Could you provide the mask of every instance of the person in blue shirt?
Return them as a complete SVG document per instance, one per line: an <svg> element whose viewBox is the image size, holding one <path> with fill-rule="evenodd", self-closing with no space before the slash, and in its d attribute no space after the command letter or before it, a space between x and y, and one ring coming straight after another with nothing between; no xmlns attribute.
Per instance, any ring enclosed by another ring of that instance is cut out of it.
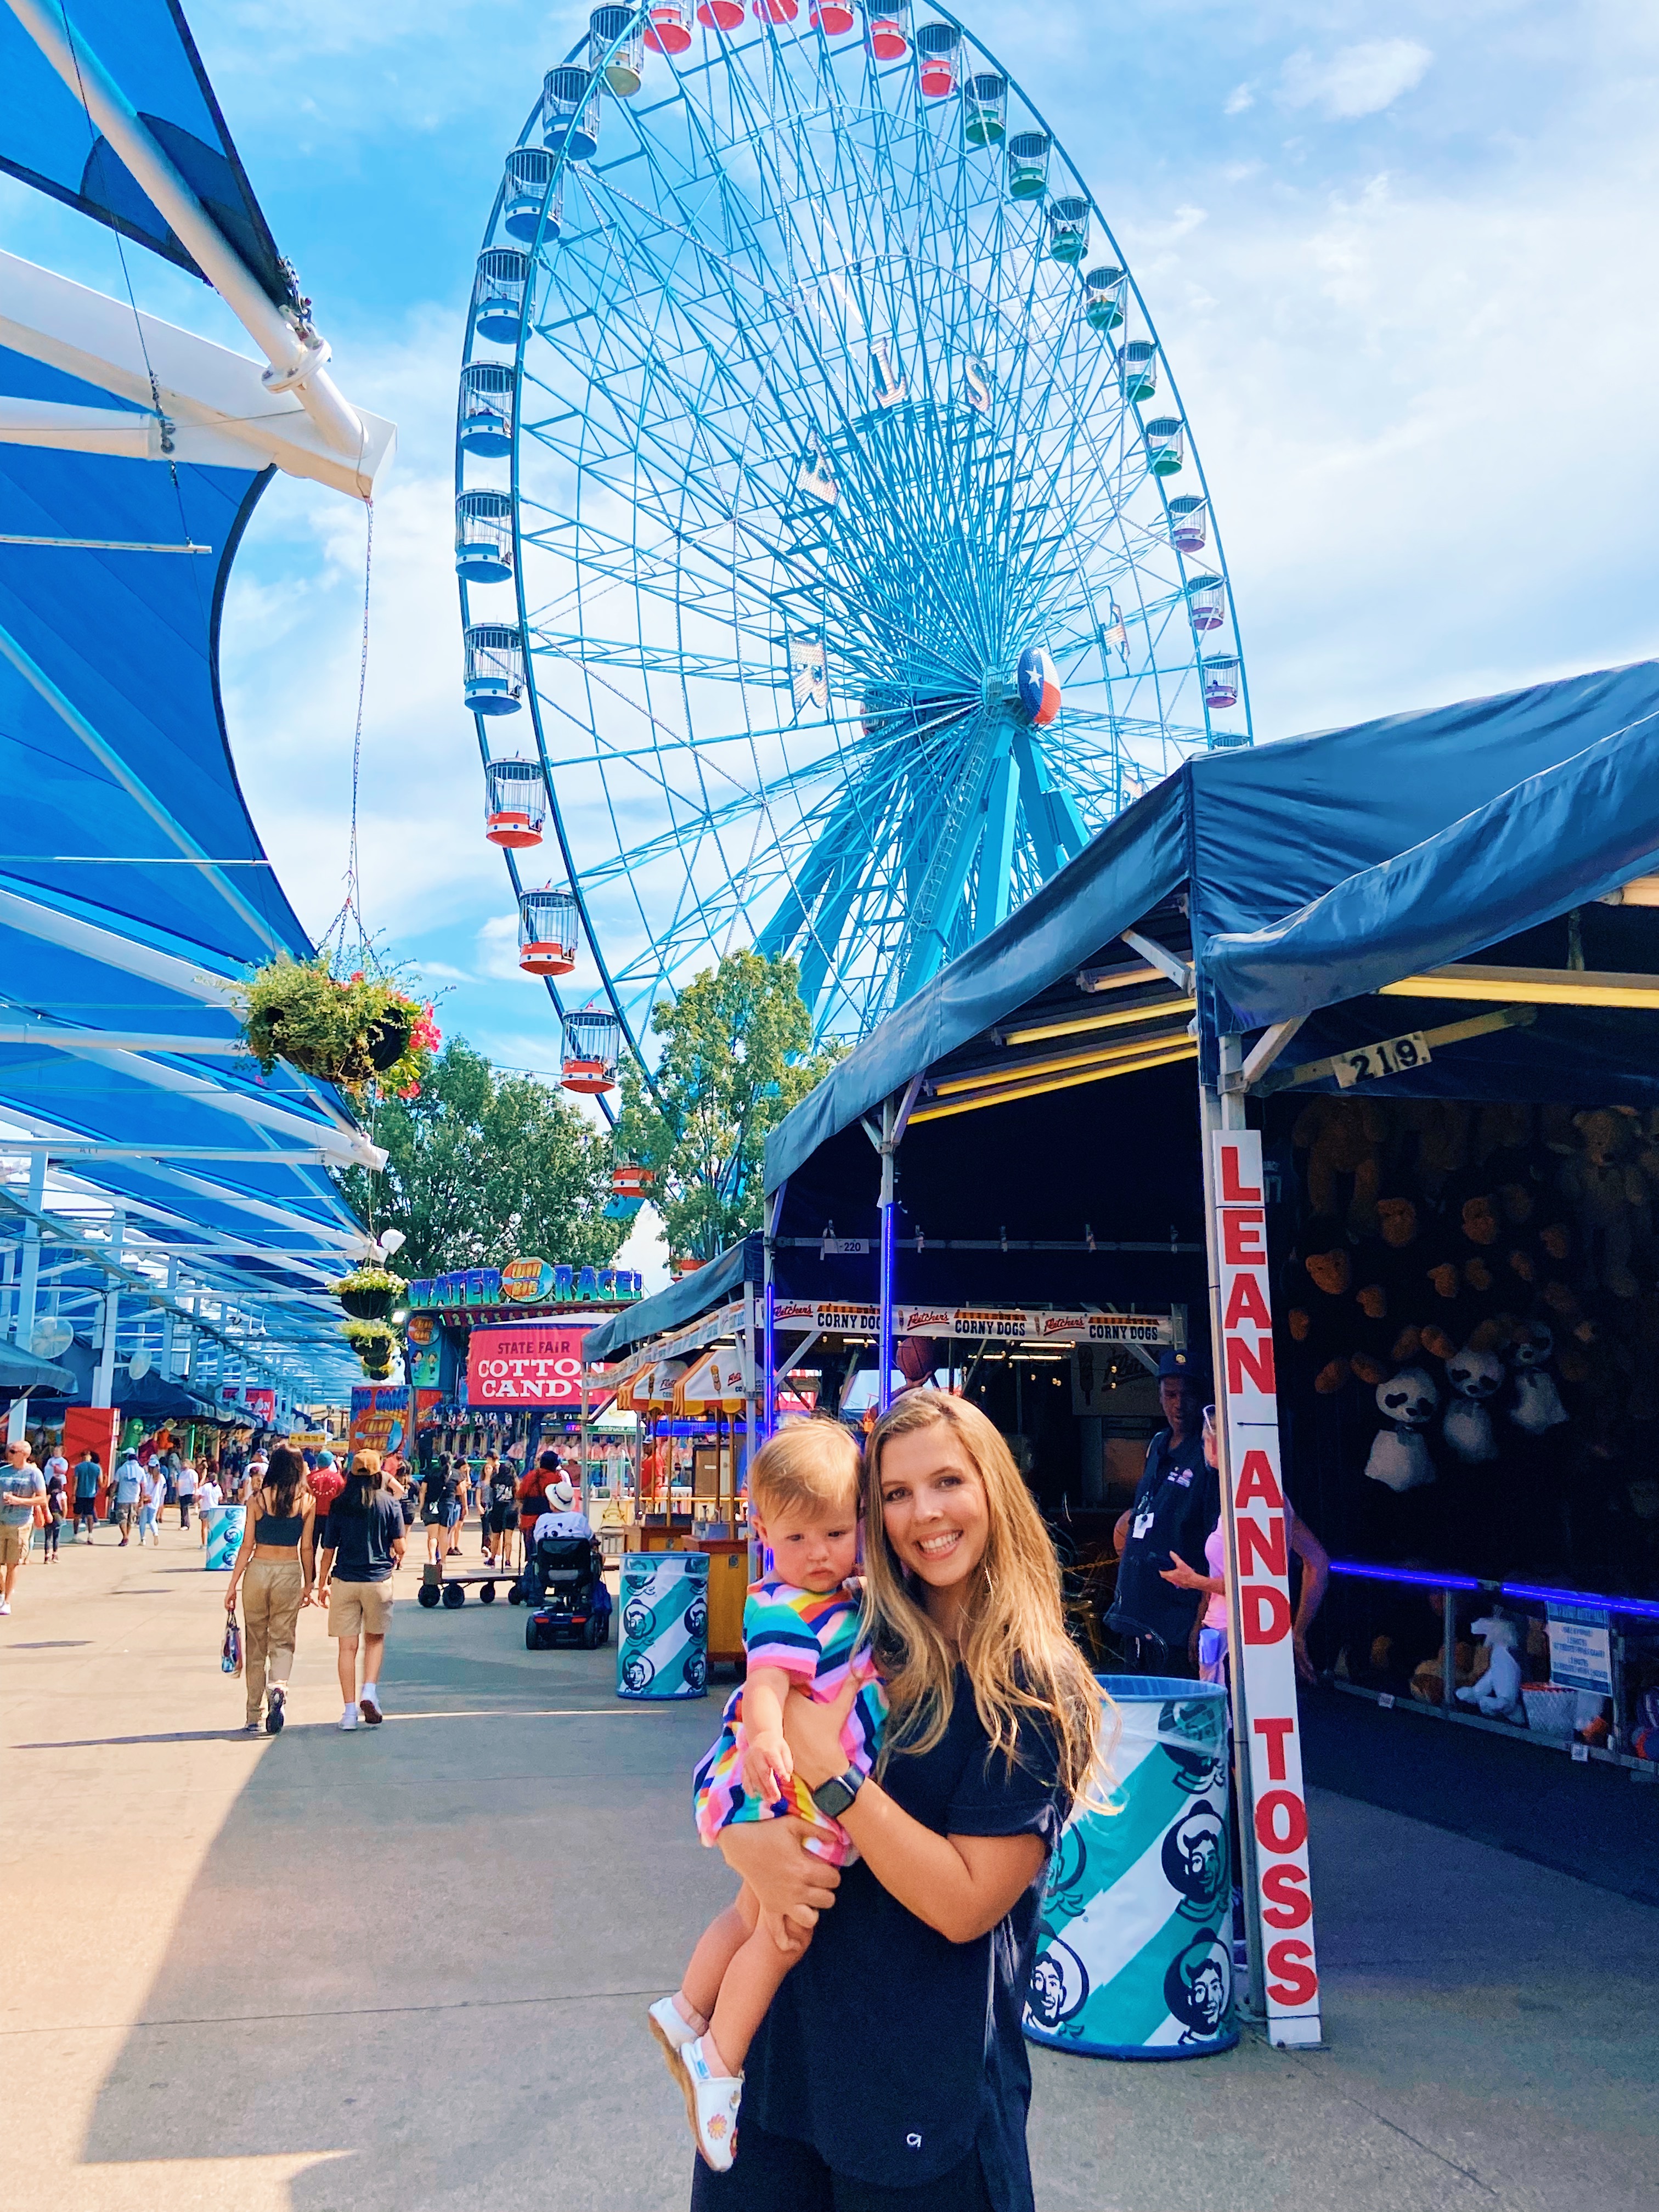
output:
<svg viewBox="0 0 1659 2212"><path fill-rule="evenodd" d="M1162 1353L1158 1372L1159 1401L1165 1424L1151 1440L1133 1505L1117 1524L1121 1555L1115 1593L1104 1622L1127 1670L1145 1674L1194 1675L1197 1662L1191 1647L1201 1602L1199 1593L1171 1585L1164 1577L1177 1554L1188 1560L1200 1555L1220 1511L1218 1476L1205 1458L1202 1429L1200 1372L1192 1352L1171 1349Z"/></svg>
<svg viewBox="0 0 1659 2212"><path fill-rule="evenodd" d="M144 1471L136 1455L129 1449L123 1455L116 1469L113 1498L114 1516L120 1531L120 1547L125 1547L129 1542L137 1508Z"/></svg>

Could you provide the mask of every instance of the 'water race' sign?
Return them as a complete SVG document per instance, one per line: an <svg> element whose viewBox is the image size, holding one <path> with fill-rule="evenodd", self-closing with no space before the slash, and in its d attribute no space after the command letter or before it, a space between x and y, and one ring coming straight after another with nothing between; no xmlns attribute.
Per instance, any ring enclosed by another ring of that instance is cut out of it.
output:
<svg viewBox="0 0 1659 2212"><path fill-rule="evenodd" d="M1255 1893L1248 1907L1258 1917L1270 2040L1280 2045L1318 2043L1321 2027L1290 1597L1286 1512L1282 1485L1261 1139L1255 1132L1223 1129L1212 1133L1213 1254L1218 1261L1221 1370L1217 1389L1225 1423L1224 1478L1231 1559L1232 1662L1241 1674L1253 1820Z"/></svg>
<svg viewBox="0 0 1659 2212"><path fill-rule="evenodd" d="M580 1408L581 1390L583 1327L526 1322L522 1324L474 1328L469 1343L466 1392L468 1407Z"/></svg>

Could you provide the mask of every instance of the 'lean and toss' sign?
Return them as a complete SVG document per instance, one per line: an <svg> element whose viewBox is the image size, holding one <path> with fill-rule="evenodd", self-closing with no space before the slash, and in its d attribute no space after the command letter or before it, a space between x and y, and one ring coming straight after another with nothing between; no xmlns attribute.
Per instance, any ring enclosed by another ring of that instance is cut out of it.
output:
<svg viewBox="0 0 1659 2212"><path fill-rule="evenodd" d="M1257 1133L1226 1129L1212 1132L1215 1249L1219 1267L1221 1330L1219 1394L1226 1426L1225 1462L1237 1571L1233 1607L1233 1665L1240 1669L1249 1741L1239 1752L1249 1762L1257 1894L1249 1903L1259 1919L1270 2041L1281 2045L1317 2044L1321 2027L1289 1585L1287 1525L1282 1486L1261 1141Z"/></svg>

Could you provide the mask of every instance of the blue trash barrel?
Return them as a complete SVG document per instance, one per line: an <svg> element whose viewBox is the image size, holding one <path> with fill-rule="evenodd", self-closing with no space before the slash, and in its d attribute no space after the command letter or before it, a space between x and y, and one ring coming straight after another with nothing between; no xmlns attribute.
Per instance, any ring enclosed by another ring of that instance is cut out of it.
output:
<svg viewBox="0 0 1659 2212"><path fill-rule="evenodd" d="M210 1571L232 1571L240 1545L247 1509L242 1504L223 1504L208 1508L204 1516L207 1529L204 1550L204 1567Z"/></svg>
<svg viewBox="0 0 1659 2212"><path fill-rule="evenodd" d="M1113 1758L1112 1811L1084 1808L1067 1823L1052 1869L1024 2021L1032 2041L1090 2055L1132 2059L1189 2057L1231 2049L1240 2039L1234 2014L1227 1794L1229 1736L1226 1692L1218 1685L1168 1678L1097 1677L1118 1708L1122 1729Z"/></svg>
<svg viewBox="0 0 1659 2212"><path fill-rule="evenodd" d="M619 1593L621 1630L618 1650L618 1697L657 1699L701 1698L707 1693L708 1601L708 1554L700 1553L628 1553L622 1559Z"/></svg>

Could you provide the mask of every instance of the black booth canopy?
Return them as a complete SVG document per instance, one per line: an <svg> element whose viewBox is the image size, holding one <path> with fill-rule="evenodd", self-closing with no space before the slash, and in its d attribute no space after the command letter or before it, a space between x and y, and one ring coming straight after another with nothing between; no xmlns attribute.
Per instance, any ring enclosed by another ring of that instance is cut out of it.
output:
<svg viewBox="0 0 1659 2212"><path fill-rule="evenodd" d="M875 1237L879 1161L872 1139L885 1101L911 1103L898 1157L897 1295L1151 1304L1203 1297L1197 1065L1214 1080L1218 1034L1243 1032L1247 1054L1267 1023L1302 1024L1257 1089L1334 1092L1331 1054L1412 1031L1485 1024L1437 1047L1429 1065L1357 1084L1352 1094L1659 1105L1656 1012L1635 995L1647 976L1659 988L1659 913L1618 889L1659 864L1659 663L1650 662L1188 763L1101 834L1024 906L872 1033L772 1134L765 1166L781 1252L810 1260L821 1236ZM1581 969L1626 979L1609 1005L1544 1004ZM1458 961L1468 980L1428 977L1434 997L1376 994ZM1510 988L1477 970L1537 971L1542 983ZM864 1296L874 1296L874 1247L861 1265Z"/></svg>

